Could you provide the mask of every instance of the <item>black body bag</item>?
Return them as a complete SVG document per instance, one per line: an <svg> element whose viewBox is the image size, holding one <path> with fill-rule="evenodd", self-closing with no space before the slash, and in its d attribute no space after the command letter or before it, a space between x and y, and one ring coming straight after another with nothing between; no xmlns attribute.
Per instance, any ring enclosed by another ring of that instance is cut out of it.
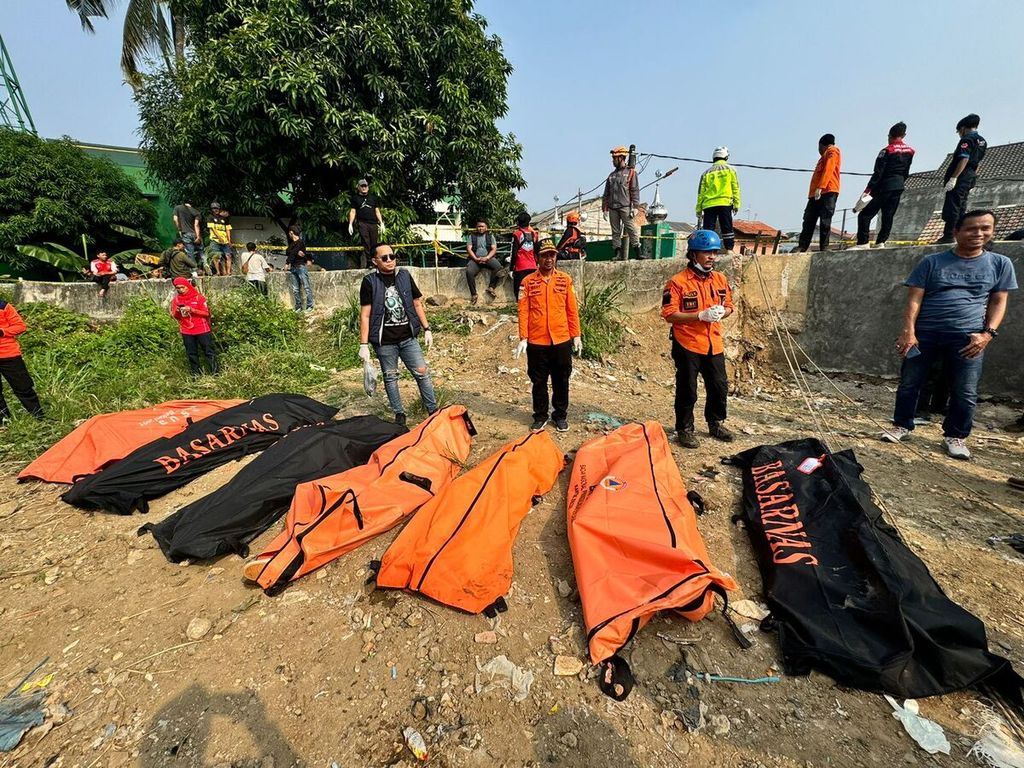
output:
<svg viewBox="0 0 1024 768"><path fill-rule="evenodd" d="M148 500L159 497L228 462L265 449L293 430L332 419L337 409L302 395L271 394L248 401L195 422L179 435L158 439L139 448L118 462L78 481L61 497L66 503L85 509L96 509L127 515L136 510L148 512Z"/></svg>
<svg viewBox="0 0 1024 768"><path fill-rule="evenodd" d="M1019 704L1022 681L1007 660L988 652L984 623L945 595L922 561L903 543L895 529L883 520L852 450L831 454L817 439L806 439L750 449L730 459L744 470L743 518L757 555L770 614L761 628L777 630L787 674L804 675L815 669L850 687L914 699L988 684Z"/></svg>
<svg viewBox="0 0 1024 768"><path fill-rule="evenodd" d="M152 533L166 557L173 562L189 559L206 559L229 553L248 556L247 544L274 523L288 508L298 484L332 475L366 463L377 449L394 438L407 432L406 427L382 420L374 416L359 416L341 421L299 429L276 442L236 474L228 483L206 496L182 508L159 523L144 525L137 533Z"/></svg>

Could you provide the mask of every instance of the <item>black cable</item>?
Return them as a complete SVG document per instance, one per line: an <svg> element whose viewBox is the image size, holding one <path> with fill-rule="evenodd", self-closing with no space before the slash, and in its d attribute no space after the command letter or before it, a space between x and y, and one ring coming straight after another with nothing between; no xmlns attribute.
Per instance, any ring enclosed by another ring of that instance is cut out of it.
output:
<svg viewBox="0 0 1024 768"><path fill-rule="evenodd" d="M774 170L804 173L812 173L814 169L807 169L739 163L730 162L728 163L733 166L766 170ZM709 165L715 162L702 159L676 156L652 153L639 153L643 156L646 156L679 161L699 163ZM840 171L844 175L871 177L872 173L867 173L844 171Z"/></svg>

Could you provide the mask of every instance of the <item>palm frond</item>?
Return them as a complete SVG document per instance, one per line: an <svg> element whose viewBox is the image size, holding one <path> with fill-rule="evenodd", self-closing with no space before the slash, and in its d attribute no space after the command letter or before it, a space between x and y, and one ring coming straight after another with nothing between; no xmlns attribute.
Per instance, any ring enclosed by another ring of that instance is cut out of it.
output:
<svg viewBox="0 0 1024 768"><path fill-rule="evenodd" d="M172 47L170 27L166 17L166 0L129 0L123 27L121 68L127 82L135 88L141 84L140 64L147 53L158 54L165 59L169 58Z"/></svg>
<svg viewBox="0 0 1024 768"><path fill-rule="evenodd" d="M107 18L108 14L107 9L103 0L66 0L66 4L69 10L77 15L84 29L91 33L95 32L94 26L91 19L95 17L103 18Z"/></svg>

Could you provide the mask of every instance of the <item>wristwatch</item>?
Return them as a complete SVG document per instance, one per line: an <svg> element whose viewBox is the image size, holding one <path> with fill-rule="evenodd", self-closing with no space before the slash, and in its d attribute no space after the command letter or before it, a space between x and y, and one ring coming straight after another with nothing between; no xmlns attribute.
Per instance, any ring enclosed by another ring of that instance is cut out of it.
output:
<svg viewBox="0 0 1024 768"><path fill-rule="evenodd" d="M989 334L991 338L995 339L999 335L997 329L990 327L985 327L982 332Z"/></svg>
<svg viewBox="0 0 1024 768"><path fill-rule="evenodd" d="M426 331L430 331L432 329L428 326L424 326L423 329L426 333Z"/></svg>

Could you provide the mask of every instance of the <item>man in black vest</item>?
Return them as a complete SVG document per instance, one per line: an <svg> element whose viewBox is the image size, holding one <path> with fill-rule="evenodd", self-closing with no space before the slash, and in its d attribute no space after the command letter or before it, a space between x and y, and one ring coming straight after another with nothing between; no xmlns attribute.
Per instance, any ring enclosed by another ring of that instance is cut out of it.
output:
<svg viewBox="0 0 1024 768"><path fill-rule="evenodd" d="M390 246L378 245L371 261L377 270L363 278L360 289L360 340L359 357L365 363L370 362L371 343L381 365L385 389L397 424L406 425L406 415L398 386L398 363L400 358L416 381L427 413L432 413L438 409L431 377L423 352L417 338L421 329L424 333L424 342L428 351L432 346L432 334L420 299L422 295L410 273L397 267L395 254Z"/></svg>

